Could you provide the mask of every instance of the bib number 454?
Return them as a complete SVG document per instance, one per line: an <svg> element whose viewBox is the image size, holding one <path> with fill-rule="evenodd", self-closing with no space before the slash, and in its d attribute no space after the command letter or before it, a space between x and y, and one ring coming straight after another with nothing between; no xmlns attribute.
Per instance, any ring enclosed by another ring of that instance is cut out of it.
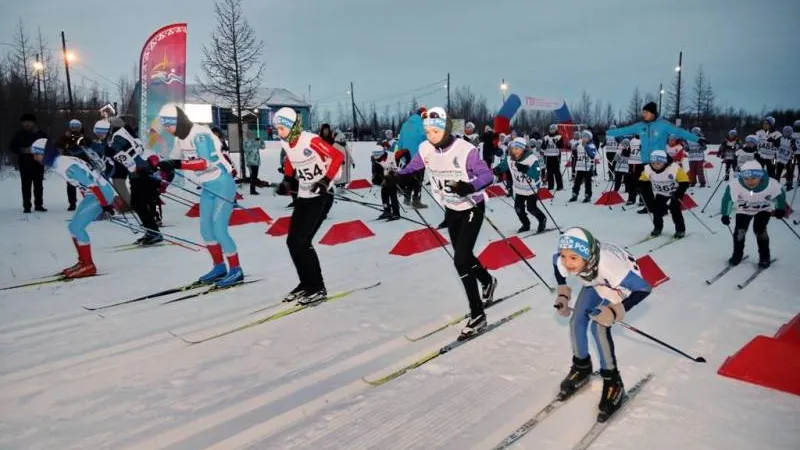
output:
<svg viewBox="0 0 800 450"><path fill-rule="evenodd" d="M324 173L319 165L315 164L312 169L312 167L297 168L295 171L298 180L309 181L313 180L318 177L323 175Z"/></svg>

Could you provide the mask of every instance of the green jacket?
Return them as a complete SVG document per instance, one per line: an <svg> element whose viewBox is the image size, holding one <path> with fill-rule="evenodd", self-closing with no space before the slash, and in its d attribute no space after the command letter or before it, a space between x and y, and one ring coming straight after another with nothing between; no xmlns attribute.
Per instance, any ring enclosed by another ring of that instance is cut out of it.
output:
<svg viewBox="0 0 800 450"><path fill-rule="evenodd" d="M246 166L260 166L261 161L260 156L261 142L256 140L245 140L244 144L245 162Z"/></svg>

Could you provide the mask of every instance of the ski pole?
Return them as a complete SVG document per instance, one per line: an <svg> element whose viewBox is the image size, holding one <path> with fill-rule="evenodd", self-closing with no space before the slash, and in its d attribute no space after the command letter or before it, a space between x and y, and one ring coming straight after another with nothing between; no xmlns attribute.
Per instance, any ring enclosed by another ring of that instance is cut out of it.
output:
<svg viewBox="0 0 800 450"><path fill-rule="evenodd" d="M786 219L781 218L780 220L781 220L798 239L800 239L800 234L797 233L791 226Z"/></svg>
<svg viewBox="0 0 800 450"><path fill-rule="evenodd" d="M616 322L629 330L641 335L671 350L695 362L701 363L705 363L706 359L703 356L693 357L675 347L668 344L650 335L627 323L623 321L618 321Z"/></svg>
<svg viewBox="0 0 800 450"><path fill-rule="evenodd" d="M698 222L712 234L716 234L716 231L712 230L692 209L688 209L689 212L692 216L696 218Z"/></svg>
<svg viewBox="0 0 800 450"><path fill-rule="evenodd" d="M701 210L701 213L704 213L705 210L713 198L720 187L724 180L719 180L719 181L716 187L709 198L706 203Z"/></svg>
<svg viewBox="0 0 800 450"><path fill-rule="evenodd" d="M198 249L194 249L180 244L182 242L202 248L206 246L195 242L159 231L152 230L148 228L142 226L138 228L138 232L139 231L146 231L151 233L160 234L164 236L167 241L193 251L198 251ZM133 229L137 229L136 227L125 222L119 220L113 217L110 217L106 219L110 222L126 228Z"/></svg>
<svg viewBox="0 0 800 450"><path fill-rule="evenodd" d="M535 200L541 204L542 208L547 215L549 217L559 233L563 233L561 229L551 214L549 210L545 206L543 201L538 198L538 192L539 192L538 188L534 188L533 184L527 178L526 181L530 187L534 192L536 198ZM541 179L540 181L536 184L540 184Z"/></svg>
<svg viewBox="0 0 800 450"><path fill-rule="evenodd" d="M176 171L175 174L183 178L183 179L209 193L219 199L233 205L234 209L239 209L243 211L258 221L263 219L251 211L247 208L239 204L235 200L235 193L234 196L234 201L229 200L215 192L197 183ZM182 190L189 192L199 196L201 194L198 194L182 187L178 186L173 183L167 182L170 186L175 186Z"/></svg>
<svg viewBox="0 0 800 450"><path fill-rule="evenodd" d="M384 206L367 202L363 202L343 196L339 194L333 194L334 198L345 202L354 203L378 211L383 211L383 207ZM401 215L400 218L407 221L424 226L428 226L424 223L415 220Z"/></svg>
<svg viewBox="0 0 800 450"><path fill-rule="evenodd" d="M497 233L501 238L509 247L522 261L542 282L551 292L555 292L555 289L549 285L537 271L530 264L516 248L508 242L507 238L504 234L484 212L483 216L490 225ZM477 208L477 204L471 197L467 197L473 207Z"/></svg>
<svg viewBox="0 0 800 450"><path fill-rule="evenodd" d="M172 200L181 205L189 207L191 207L195 205L191 202L189 202L180 197L175 195L168 192L164 192L162 195L168 199Z"/></svg>

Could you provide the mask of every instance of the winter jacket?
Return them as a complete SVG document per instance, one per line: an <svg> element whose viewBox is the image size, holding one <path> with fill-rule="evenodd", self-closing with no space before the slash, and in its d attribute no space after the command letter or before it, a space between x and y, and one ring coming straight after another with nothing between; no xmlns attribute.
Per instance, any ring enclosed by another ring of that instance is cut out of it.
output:
<svg viewBox="0 0 800 450"><path fill-rule="evenodd" d="M245 140L244 144L245 162L246 166L260 166L261 161L260 157L261 141L257 140Z"/></svg>
<svg viewBox="0 0 800 450"><path fill-rule="evenodd" d="M662 119L658 118L650 122L641 121L625 127L607 130L606 135L612 137L618 137L635 135L639 135L641 142L641 148L640 152L641 160L645 162L650 160L650 153L655 150L666 150L668 136L672 134L679 138L691 142L697 142L699 137L681 128L677 127Z"/></svg>
<svg viewBox="0 0 800 450"><path fill-rule="evenodd" d="M427 139L423 126L422 117L418 114L413 114L404 122L400 129L398 140L398 148L408 150L411 158L413 158L417 153L420 145Z"/></svg>

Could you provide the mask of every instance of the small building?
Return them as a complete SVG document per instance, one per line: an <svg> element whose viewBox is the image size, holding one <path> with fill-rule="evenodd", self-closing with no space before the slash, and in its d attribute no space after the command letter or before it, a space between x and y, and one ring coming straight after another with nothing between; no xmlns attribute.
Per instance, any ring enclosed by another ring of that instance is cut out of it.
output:
<svg viewBox="0 0 800 450"><path fill-rule="evenodd" d="M251 130L262 139L266 139L266 129L270 126L273 113L283 107L292 107L301 116L304 128L308 129L310 122L310 113L312 105L296 94L284 88L259 88L255 99L250 103L254 106L247 109L242 117L247 125L247 129ZM185 110L190 119L196 122L218 127L227 133L228 124L236 122L233 109L228 105L229 101L204 90L200 85L189 83L186 87L185 102ZM133 118L138 117L140 100L139 95L139 83L136 87L129 100L125 114ZM135 118L131 123L136 123ZM272 136L277 139L276 135Z"/></svg>
<svg viewBox="0 0 800 450"><path fill-rule="evenodd" d="M312 105L296 94L284 88L259 88L255 100L250 103L257 106L245 110L243 117L248 129L253 131L258 136L265 140L266 130L270 125L273 113L283 107L291 107L301 116L303 125L307 129L309 124L311 107ZM197 84L188 84L186 88L185 104L187 115L194 121L215 126L227 131L227 124L236 122L233 108L226 106L229 102L210 93Z"/></svg>

